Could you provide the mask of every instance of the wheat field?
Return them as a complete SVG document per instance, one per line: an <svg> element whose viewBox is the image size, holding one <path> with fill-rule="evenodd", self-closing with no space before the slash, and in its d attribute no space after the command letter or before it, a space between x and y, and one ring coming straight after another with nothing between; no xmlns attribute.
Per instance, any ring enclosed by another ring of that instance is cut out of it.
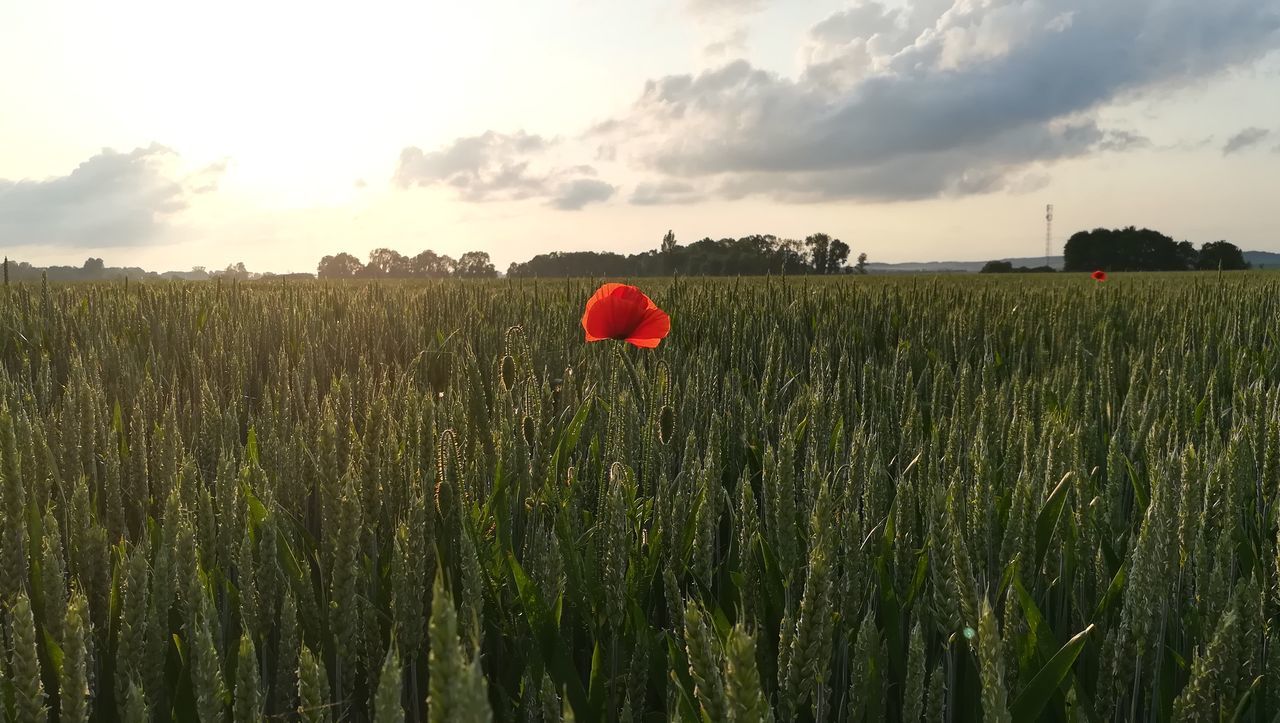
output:
<svg viewBox="0 0 1280 723"><path fill-rule="evenodd" d="M1044 278L902 277L644 280L642 287L672 317L672 334L655 350L584 341L580 318L595 281L12 285L0 294L0 606L3 611L0 719L20 721L564 721L1271 721L1280 711L1280 546L1280 280L1265 273L1130 275L1100 285L1079 274Z"/></svg>

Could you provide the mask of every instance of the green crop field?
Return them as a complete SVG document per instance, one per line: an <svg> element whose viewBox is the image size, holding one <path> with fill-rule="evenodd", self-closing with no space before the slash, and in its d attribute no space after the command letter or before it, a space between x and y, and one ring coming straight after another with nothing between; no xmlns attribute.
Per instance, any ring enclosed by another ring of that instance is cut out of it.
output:
<svg viewBox="0 0 1280 723"><path fill-rule="evenodd" d="M672 333L654 350L584 339L580 319L596 281L21 285L0 289L0 720L707 721L1272 721L1280 711L1280 546L1280 279L1259 273L994 278L938 277L642 281L642 287L672 318Z"/></svg>

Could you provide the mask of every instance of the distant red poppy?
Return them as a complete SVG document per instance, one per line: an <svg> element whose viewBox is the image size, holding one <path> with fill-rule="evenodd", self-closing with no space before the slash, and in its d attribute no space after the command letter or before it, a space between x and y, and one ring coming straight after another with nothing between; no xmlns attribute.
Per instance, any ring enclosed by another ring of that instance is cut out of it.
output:
<svg viewBox="0 0 1280 723"><path fill-rule="evenodd" d="M582 320L587 342L593 342L608 339L624 340L638 347L649 348L657 347L661 339L666 337L670 329L670 318L654 302L636 287L617 283L608 283L601 286L588 301Z"/></svg>
<svg viewBox="0 0 1280 723"><path fill-rule="evenodd" d="M1107 281L1108 278L1106 272L1102 270L1096 270L1091 274L1091 278L1096 281L1103 282Z"/></svg>

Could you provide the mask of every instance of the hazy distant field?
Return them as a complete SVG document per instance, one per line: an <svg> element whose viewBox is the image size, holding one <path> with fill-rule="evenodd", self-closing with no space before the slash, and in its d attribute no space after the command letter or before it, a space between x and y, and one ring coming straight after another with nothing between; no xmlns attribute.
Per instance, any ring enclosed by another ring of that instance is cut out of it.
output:
<svg viewBox="0 0 1280 723"><path fill-rule="evenodd" d="M8 610L1 700L12 720L115 720L259 720L261 716L390 721L708 720L952 721L1271 720L1280 711L1277 513L1280 481L1280 284L1268 273L1117 275L1101 284L1081 275L640 281L672 320L672 333L656 351L584 341L580 317L596 281L518 282L15 285L0 292L0 596Z"/></svg>

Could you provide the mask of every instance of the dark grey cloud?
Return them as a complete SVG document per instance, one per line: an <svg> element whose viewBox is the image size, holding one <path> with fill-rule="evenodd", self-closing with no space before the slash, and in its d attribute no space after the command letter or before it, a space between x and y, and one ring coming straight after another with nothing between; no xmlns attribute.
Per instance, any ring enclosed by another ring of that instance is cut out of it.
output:
<svg viewBox="0 0 1280 723"><path fill-rule="evenodd" d="M49 245L90 248L141 245L157 240L167 228L170 217L186 208L192 196L214 190L226 163L219 163L186 176L179 175L171 168L178 154L164 146L153 144L127 153L106 149L77 166L68 175L40 180L0 180L0 245Z"/></svg>
<svg viewBox="0 0 1280 723"><path fill-rule="evenodd" d="M765 194L789 199L854 198L913 198L1014 188L1056 160L1098 152L1130 150L1148 144L1138 133L1098 128L1096 110L1152 90L1174 88L1253 61L1276 47L1280 0L1010 0L988 3L920 1L894 11L874 2L861 2L816 24L804 49L805 69L791 80L738 61L697 74L673 75L650 81L632 108L594 131L618 143L623 154L672 179L712 179L726 195Z"/></svg>
<svg viewBox="0 0 1280 723"><path fill-rule="evenodd" d="M393 182L402 188L440 186L452 188L465 200L473 202L508 201L540 198L548 200L551 205L566 210L578 210L588 203L607 200L615 188L594 178L596 169L588 165L557 166L546 158L548 152L557 142L521 131L511 134L488 131L480 135L460 138L437 150L428 152L413 146L402 149Z"/></svg>
<svg viewBox="0 0 1280 723"><path fill-rule="evenodd" d="M724 197L735 198L764 194L791 203L818 202L852 198L882 202L920 200L942 196L958 196L1005 191L1017 193L1029 192L1044 186L1046 179L1038 170L1041 164L1076 156L1104 141L1106 134L1090 121L1056 127L1028 126L985 142L927 154L902 154L873 163L839 168L797 169L726 174L722 176L718 190Z"/></svg>
<svg viewBox="0 0 1280 723"><path fill-rule="evenodd" d="M1258 127L1248 127L1231 136L1226 142L1221 150L1224 156L1247 149L1260 143L1270 135L1270 130Z"/></svg>
<svg viewBox="0 0 1280 723"><path fill-rule="evenodd" d="M551 200L551 205L562 210L579 210L588 204L605 201L612 197L617 190L614 186L600 180L591 178L580 178L558 184L555 195Z"/></svg>

